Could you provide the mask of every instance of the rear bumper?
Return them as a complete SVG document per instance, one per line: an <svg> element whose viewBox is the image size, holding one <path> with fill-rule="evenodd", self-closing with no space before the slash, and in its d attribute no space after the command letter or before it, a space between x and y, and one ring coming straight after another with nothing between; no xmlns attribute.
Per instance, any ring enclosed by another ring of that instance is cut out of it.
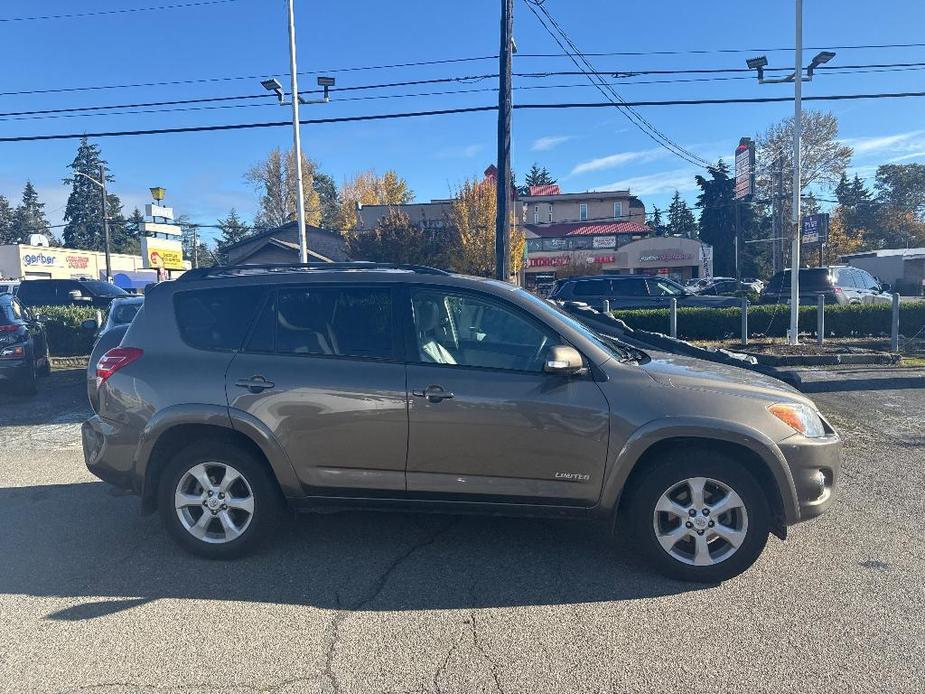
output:
<svg viewBox="0 0 925 694"><path fill-rule="evenodd" d="M18 382L28 377L29 369L29 360L25 359L2 359L0 362L0 383L9 383Z"/></svg>
<svg viewBox="0 0 925 694"><path fill-rule="evenodd" d="M835 486L839 483L843 444L840 437L834 433L828 436L817 438L807 438L797 434L778 444L787 461L795 486L799 516L795 521L803 521L820 515L828 509L834 498Z"/></svg>
<svg viewBox="0 0 925 694"><path fill-rule="evenodd" d="M86 466L91 473L104 481L137 494L140 493L141 483L136 478L134 466L134 456L138 441L137 433L127 431L116 424L103 419L97 415L85 421L81 426L82 443Z"/></svg>

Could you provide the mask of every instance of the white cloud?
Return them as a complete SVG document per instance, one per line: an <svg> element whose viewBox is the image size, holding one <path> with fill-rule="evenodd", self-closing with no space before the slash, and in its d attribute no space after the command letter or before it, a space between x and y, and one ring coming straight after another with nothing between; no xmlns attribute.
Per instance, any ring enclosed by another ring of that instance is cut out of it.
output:
<svg viewBox="0 0 925 694"><path fill-rule="evenodd" d="M531 148L532 151L548 151L568 141L572 140L576 136L566 135L561 135L559 136L546 136L538 138L532 143Z"/></svg>
<svg viewBox="0 0 925 694"><path fill-rule="evenodd" d="M700 169L678 169L646 175L627 178L607 184L591 188L592 191L623 190L630 190L631 194L643 196L676 191L683 192L697 189L694 177Z"/></svg>
<svg viewBox="0 0 925 694"><path fill-rule="evenodd" d="M861 155L884 154L897 154L901 155L922 149L925 145L925 130L915 130L891 135L872 136L842 139L842 143L853 148L855 153Z"/></svg>
<svg viewBox="0 0 925 694"><path fill-rule="evenodd" d="M662 147L647 150L624 152L602 157L579 163L572 170L569 175L571 176L614 168L630 163L642 163L654 161L665 157L667 153Z"/></svg>

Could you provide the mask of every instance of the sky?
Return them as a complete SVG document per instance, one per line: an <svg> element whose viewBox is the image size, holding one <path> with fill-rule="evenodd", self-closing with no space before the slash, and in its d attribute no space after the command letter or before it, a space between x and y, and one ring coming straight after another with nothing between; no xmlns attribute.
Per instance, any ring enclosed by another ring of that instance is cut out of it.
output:
<svg viewBox="0 0 925 694"><path fill-rule="evenodd" d="M263 90L259 80L276 75L288 87L288 43L285 0L141 0L47 1L5 0L0 7L0 114L100 106L125 106L111 111L0 115L0 137L287 121L292 115ZM302 106L302 119L393 113L497 104L497 59L499 39L500 0L374 2L370 0L331 2L295 0L300 91L312 89L318 72L336 77L331 103ZM641 53L589 57L596 70L621 71L742 68L747 57L767 53L770 68L793 66L794 15L793 2L633 2L614 0L546 0L544 6L584 53ZM703 171L658 145L616 108L514 111L512 161L519 179L534 161L548 168L566 192L628 188L648 206L664 207L676 189L692 204L696 198L694 175ZM97 138L127 213L149 201L148 187L165 186L168 204L199 223L213 223L234 207L248 220L256 213L257 196L243 174L272 148L292 145L292 126L227 131ZM395 170L407 179L418 200L448 197L464 179L478 175L496 159L497 114L489 112L301 126L304 151L338 182L364 169ZM824 71L804 87L804 96L924 90L925 47L858 49L851 46L924 42L925 1L891 0L875 12L863 0L807 0L804 15L804 64L823 47L837 51L831 66L919 63L902 69ZM869 179L880 162L925 162L925 98L806 103L806 108L824 108L838 115L841 137L856 150L851 170ZM766 104L641 107L637 110L674 141L707 161L730 157L740 137L755 135L793 112L792 102ZM514 104L604 101L581 75L526 76L575 69L567 57L531 57L562 52L522 0L514 0L514 32L518 53L514 63ZM0 143L0 192L16 203L28 178L37 187L51 224L61 224L69 188L61 183L78 145L76 140ZM725 73L722 80L678 82L720 74L645 75L612 80L625 100L792 96L792 85L760 85L749 74ZM242 96L247 99L132 108L141 103ZM453 77L459 81L369 89L347 88ZM34 19L43 16L82 13L94 16ZM404 66L399 64L460 59L466 61Z"/></svg>

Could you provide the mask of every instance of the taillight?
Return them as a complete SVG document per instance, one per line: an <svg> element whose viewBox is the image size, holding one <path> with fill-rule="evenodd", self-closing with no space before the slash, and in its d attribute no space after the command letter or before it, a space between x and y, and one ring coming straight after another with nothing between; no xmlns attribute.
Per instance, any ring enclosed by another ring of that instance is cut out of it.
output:
<svg viewBox="0 0 925 694"><path fill-rule="evenodd" d="M841 294L843 291L841 287L835 286L834 289L834 293L839 294Z"/></svg>
<svg viewBox="0 0 925 694"><path fill-rule="evenodd" d="M128 365L138 360L143 354L143 349L132 347L116 347L106 352L100 359L97 364L96 371L96 383L97 387L101 386L106 380L118 371Z"/></svg>
<svg viewBox="0 0 925 694"><path fill-rule="evenodd" d="M4 324L0 326L0 333L16 332L21 327L17 324Z"/></svg>

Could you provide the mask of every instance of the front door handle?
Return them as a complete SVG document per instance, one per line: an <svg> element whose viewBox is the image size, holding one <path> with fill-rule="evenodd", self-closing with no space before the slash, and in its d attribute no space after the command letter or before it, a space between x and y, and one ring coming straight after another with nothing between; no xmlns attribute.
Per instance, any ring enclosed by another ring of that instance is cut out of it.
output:
<svg viewBox="0 0 925 694"><path fill-rule="evenodd" d="M445 399L450 399L454 397L454 394L445 390L442 386L436 385L430 385L422 390L412 390L412 395L418 397L427 398L428 401L435 404L440 402Z"/></svg>
<svg viewBox="0 0 925 694"><path fill-rule="evenodd" d="M264 390L273 388L275 384L264 377L260 375L255 375L249 378L240 379L235 382L236 387L246 388L250 393L259 393Z"/></svg>

